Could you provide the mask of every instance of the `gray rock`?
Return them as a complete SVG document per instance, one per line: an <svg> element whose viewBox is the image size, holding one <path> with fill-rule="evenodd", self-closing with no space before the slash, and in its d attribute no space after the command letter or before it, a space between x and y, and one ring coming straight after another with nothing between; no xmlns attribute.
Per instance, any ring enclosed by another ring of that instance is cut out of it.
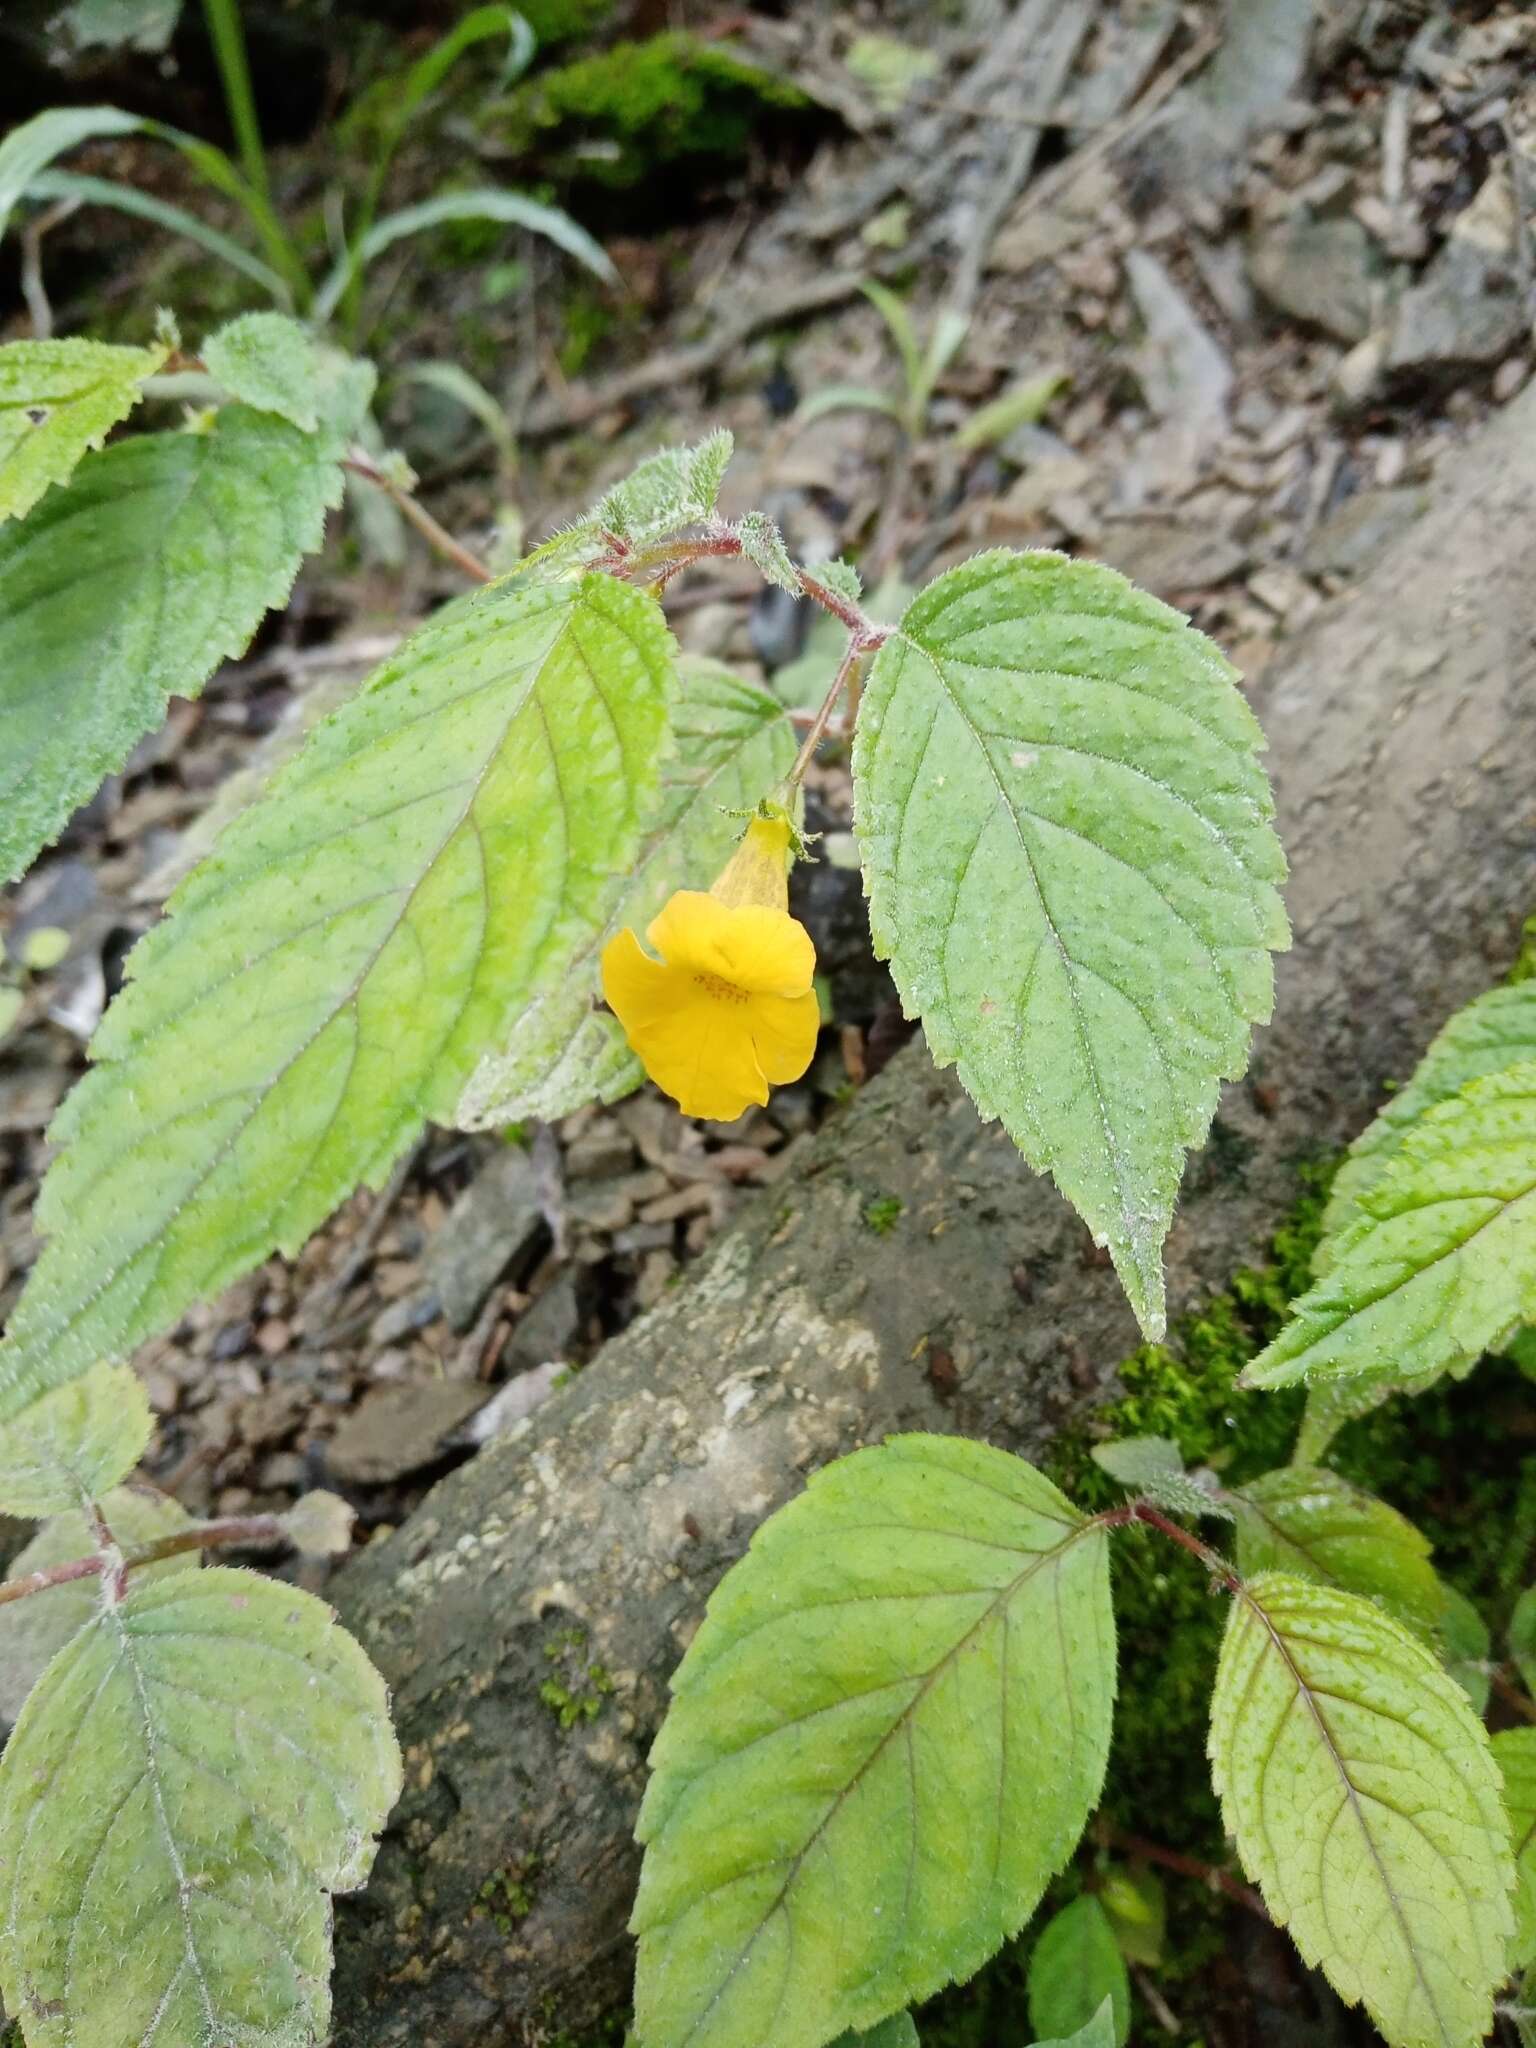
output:
<svg viewBox="0 0 1536 2048"><path fill-rule="evenodd" d="M1224 33L1218 51L1200 76L1174 94L1155 121L1126 149L1137 183L1148 184L1181 207L1216 209L1231 205L1235 188L1235 169L1248 142L1266 129L1286 122L1305 81L1314 26L1314 0L1226 0Z"/></svg>
<svg viewBox="0 0 1536 2048"><path fill-rule="evenodd" d="M442 1313L442 1305L434 1289L424 1288L392 1302L379 1313L369 1327L368 1336L370 1346L383 1347L397 1343L404 1337L428 1325Z"/></svg>
<svg viewBox="0 0 1536 2048"><path fill-rule="evenodd" d="M1256 288L1272 306L1349 344L1359 341L1371 330L1374 295L1386 274L1367 231L1354 219L1319 219L1296 215L1263 228L1251 241L1248 259L1249 274Z"/></svg>
<svg viewBox="0 0 1536 2048"><path fill-rule="evenodd" d="M1384 367L1391 376L1446 377L1466 369L1497 364L1520 342L1525 330L1525 317L1511 260L1469 239L1452 236L1399 304Z"/></svg>
<svg viewBox="0 0 1536 2048"><path fill-rule="evenodd" d="M512 1375L566 1359L580 1317L574 1277L569 1267L563 1267L549 1286L527 1308L514 1326L504 1362L507 1373Z"/></svg>
<svg viewBox="0 0 1536 2048"><path fill-rule="evenodd" d="M1210 527L1182 525L1165 516L1107 522L1093 554L1161 597L1207 589L1228 580L1246 566L1249 552L1231 535Z"/></svg>
<svg viewBox="0 0 1536 2048"><path fill-rule="evenodd" d="M327 1464L332 1477L343 1484L376 1485L398 1480L437 1462L454 1434L487 1399L487 1387L475 1381L437 1380L420 1383L376 1386L343 1422L328 1447Z"/></svg>
<svg viewBox="0 0 1536 2048"><path fill-rule="evenodd" d="M1303 565L1308 573L1358 576L1373 565L1390 543L1429 507L1429 492L1414 488L1381 489L1373 488L1359 491L1339 505L1318 527L1306 550Z"/></svg>
<svg viewBox="0 0 1536 2048"><path fill-rule="evenodd" d="M607 1178L626 1171L634 1163L634 1149L630 1140L614 1121L603 1119L574 1138L565 1150L565 1173L570 1180Z"/></svg>
<svg viewBox="0 0 1536 2048"><path fill-rule="evenodd" d="M510 1270L522 1265L534 1250L544 1227L536 1164L530 1154L504 1143L493 1152L428 1245L423 1262L426 1276L454 1330L465 1330L472 1325L493 1286Z"/></svg>

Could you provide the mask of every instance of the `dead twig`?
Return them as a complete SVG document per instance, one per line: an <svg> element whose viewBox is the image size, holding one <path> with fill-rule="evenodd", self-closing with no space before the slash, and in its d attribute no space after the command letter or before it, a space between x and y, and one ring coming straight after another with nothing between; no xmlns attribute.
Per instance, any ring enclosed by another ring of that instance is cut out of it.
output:
<svg viewBox="0 0 1536 2048"><path fill-rule="evenodd" d="M1143 129L1179 86L1197 72L1214 53L1222 41L1222 29L1216 26L1201 35L1185 54L1156 79L1139 100L1118 119L1107 124L1092 140L1061 162L1025 192L1015 207L1014 218L1021 219L1052 200L1075 181L1082 171L1102 159Z"/></svg>
<svg viewBox="0 0 1536 2048"><path fill-rule="evenodd" d="M973 310L992 243L1027 182L1039 151L1041 130L1032 124L1019 129L1009 146L1000 168L991 176L958 259L948 298L950 307L968 321ZM1046 108L1052 107L1065 87L1074 62L1097 11L1095 0L1075 0L1075 4L1042 5L1039 37L1033 37L1038 57L1035 86ZM984 116L989 127L1000 116Z"/></svg>

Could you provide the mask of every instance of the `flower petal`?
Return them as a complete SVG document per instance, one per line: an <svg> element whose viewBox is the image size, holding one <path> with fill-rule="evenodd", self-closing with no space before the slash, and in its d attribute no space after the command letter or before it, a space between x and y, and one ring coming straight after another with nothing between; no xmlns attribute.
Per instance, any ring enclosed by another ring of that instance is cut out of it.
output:
<svg viewBox="0 0 1536 2048"><path fill-rule="evenodd" d="M815 948L805 928L786 913L755 905L730 908L703 892L676 891L647 930L650 943L671 964L713 974L745 991L794 998L809 991L815 967Z"/></svg>
<svg viewBox="0 0 1536 2048"><path fill-rule="evenodd" d="M805 1073L814 1055L821 1018L819 1001L813 991L790 999L775 995L755 995L749 1002L753 1046L759 1066L769 1083L780 1084L797 1080Z"/></svg>
<svg viewBox="0 0 1536 2048"><path fill-rule="evenodd" d="M713 996L697 979L697 971L651 960L627 929L607 944L602 955L603 991L651 1079L677 1102L686 1115L731 1122L749 1106L768 1102L768 1084L753 1050L751 998Z"/></svg>

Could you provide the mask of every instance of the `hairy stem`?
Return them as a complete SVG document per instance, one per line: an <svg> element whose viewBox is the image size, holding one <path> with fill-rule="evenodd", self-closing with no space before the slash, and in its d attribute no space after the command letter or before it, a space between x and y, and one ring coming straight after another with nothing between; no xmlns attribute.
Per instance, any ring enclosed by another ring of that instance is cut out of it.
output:
<svg viewBox="0 0 1536 2048"><path fill-rule="evenodd" d="M678 540L664 540L636 549L617 536L605 534L611 552L593 566L629 581L665 583L683 570L702 560L739 557L744 553L739 536L723 523L713 522L700 537ZM876 650L889 636L891 629L873 621L856 605L797 563L794 568L803 592L860 638L860 653Z"/></svg>
<svg viewBox="0 0 1536 2048"><path fill-rule="evenodd" d="M474 581L487 584L495 579L492 570L439 523L414 496L359 451L355 450L343 460L343 467L385 491L408 521L418 530L433 548Z"/></svg>
<svg viewBox="0 0 1536 2048"><path fill-rule="evenodd" d="M98 1575L105 1561L99 1553L86 1557L44 1568L18 1578L0 1583L0 1604L5 1604L49 1589L54 1586Z"/></svg>
<svg viewBox="0 0 1536 2048"><path fill-rule="evenodd" d="M794 762L785 779L785 788L791 792L799 786L831 719L834 710L845 689L849 686L865 649L861 636L855 631L850 638L831 685L807 732Z"/></svg>
<svg viewBox="0 0 1536 2048"><path fill-rule="evenodd" d="M102 1533L104 1523L97 1528L103 1547L90 1555L49 1566L0 1584L0 1605L92 1576L109 1579L113 1598L120 1598L129 1571L190 1551L223 1547L270 1547L286 1544L290 1539L282 1516L265 1514L194 1523L125 1554Z"/></svg>
<svg viewBox="0 0 1536 2048"><path fill-rule="evenodd" d="M1106 1512L1094 1519L1105 1528L1123 1527L1135 1523L1154 1527L1197 1559L1231 1594L1240 1595L1244 1592L1242 1580L1222 1555L1169 1517L1147 1500L1138 1499Z"/></svg>

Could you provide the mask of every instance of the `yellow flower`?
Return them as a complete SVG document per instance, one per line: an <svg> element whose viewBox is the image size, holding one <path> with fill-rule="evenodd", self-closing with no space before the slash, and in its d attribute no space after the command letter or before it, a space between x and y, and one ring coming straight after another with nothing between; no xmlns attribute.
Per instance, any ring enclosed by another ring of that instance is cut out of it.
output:
<svg viewBox="0 0 1536 2048"><path fill-rule="evenodd" d="M802 1076L813 1055L820 1018L812 983L816 956L808 932L787 913L787 861L792 829L785 816L755 817L732 859L709 892L676 891L647 929L647 940L661 959L649 957L631 930L622 931L603 949L603 993L651 1078L691 1116L731 1122L751 1104L766 1104L770 1086Z"/></svg>

